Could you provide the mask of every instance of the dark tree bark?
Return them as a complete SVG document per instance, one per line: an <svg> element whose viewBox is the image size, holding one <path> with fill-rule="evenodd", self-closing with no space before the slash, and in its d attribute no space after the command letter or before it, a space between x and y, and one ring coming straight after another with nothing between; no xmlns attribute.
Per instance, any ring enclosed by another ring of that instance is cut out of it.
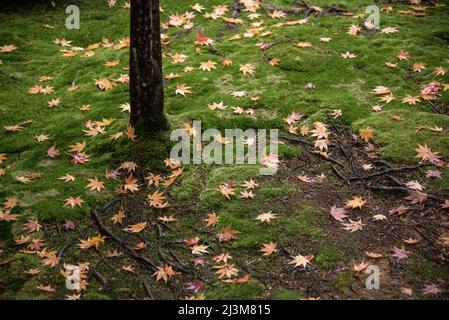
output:
<svg viewBox="0 0 449 320"><path fill-rule="evenodd" d="M164 102L161 47L160 26L159 0L131 0L131 24L130 59L130 93L131 113L130 122L135 127L138 132L144 132L160 130L167 128L168 124L163 110Z"/></svg>

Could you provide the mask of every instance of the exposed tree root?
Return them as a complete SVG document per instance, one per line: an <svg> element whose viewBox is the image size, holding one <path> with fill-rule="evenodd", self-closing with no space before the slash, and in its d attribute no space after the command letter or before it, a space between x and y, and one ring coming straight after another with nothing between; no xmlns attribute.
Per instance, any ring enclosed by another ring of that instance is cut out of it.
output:
<svg viewBox="0 0 449 320"><path fill-rule="evenodd" d="M312 15L320 16L331 15L340 15L347 14L350 12L343 8L331 6L332 7L319 8L315 6L307 4L306 2L301 0L293 1L293 8L289 9L284 8L276 6L266 7L264 8L266 12L280 11L286 14L297 15L302 15L306 18Z"/></svg>
<svg viewBox="0 0 449 320"><path fill-rule="evenodd" d="M411 190L405 187L394 187L378 185L372 185L374 186L369 186L370 189L376 191L396 192L403 193L410 193ZM430 194L426 194L428 198L442 202L444 201L442 198L435 195Z"/></svg>
<svg viewBox="0 0 449 320"><path fill-rule="evenodd" d="M407 171L412 171L420 168L426 166L425 164L421 164L414 166L410 166L398 168L394 168L392 167L383 171L363 176L353 177L349 177L348 179L349 181L360 180L367 180L376 177L387 175L390 173L397 173Z"/></svg>
<svg viewBox="0 0 449 320"><path fill-rule="evenodd" d="M96 210L95 209L91 211L91 216L98 228L99 228L100 232L109 237L127 251L128 254L136 260L144 264L152 270L152 271L156 271L157 267L156 266L152 261L147 258L143 257L138 254L130 247L125 244L124 241L115 235L104 226L100 219Z"/></svg>

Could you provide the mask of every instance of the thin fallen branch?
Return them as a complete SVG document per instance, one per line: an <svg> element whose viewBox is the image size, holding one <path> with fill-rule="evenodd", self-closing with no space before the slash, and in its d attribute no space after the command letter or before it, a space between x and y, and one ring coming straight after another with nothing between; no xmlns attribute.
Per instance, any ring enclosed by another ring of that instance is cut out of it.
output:
<svg viewBox="0 0 449 320"><path fill-rule="evenodd" d="M313 146L313 143L309 141L298 137L294 137L283 135L281 135L280 138L286 140L293 142L297 142L301 144L310 145L308 146Z"/></svg>
<svg viewBox="0 0 449 320"><path fill-rule="evenodd" d="M331 167L334 172L338 177L344 181L344 183L348 184L349 187L351 187L350 183L346 177L345 178L341 172L340 174L340 172L333 164Z"/></svg>
<svg viewBox="0 0 449 320"><path fill-rule="evenodd" d="M108 284L108 282L104 276L96 270L93 270L92 275L101 285L104 288L106 288Z"/></svg>
<svg viewBox="0 0 449 320"><path fill-rule="evenodd" d="M183 37L187 35L194 30L203 26L202 24L197 24L199 25L196 25L192 28L188 30L183 31L173 35L172 38L173 39L177 39Z"/></svg>
<svg viewBox="0 0 449 320"><path fill-rule="evenodd" d="M149 285L147 281L146 282L146 277L142 277L141 280L144 286L146 292L150 299L151 298L152 300L156 300L155 299L152 293Z"/></svg>
<svg viewBox="0 0 449 320"><path fill-rule="evenodd" d="M409 193L414 190L411 190L405 187L393 187L378 185L372 185L374 186L369 186L370 189L374 191L394 192L405 193ZM443 199L435 195L427 193L427 197L430 199L431 199L442 202L444 201Z"/></svg>
<svg viewBox="0 0 449 320"><path fill-rule="evenodd" d="M326 161L331 162L340 166L340 167L344 167L344 166L339 160L332 158L328 156L327 157L323 156L320 157L320 158Z"/></svg>
<svg viewBox="0 0 449 320"><path fill-rule="evenodd" d="M418 169L427 165L423 164L418 164L420 165L397 168L391 168L375 173L363 176L357 177L349 177L348 179L349 181L360 180L367 180L376 177L389 174L392 173L396 173L406 171L410 171Z"/></svg>
<svg viewBox="0 0 449 320"><path fill-rule="evenodd" d="M62 258L65 252L69 247L73 245L73 241L71 242L69 242L63 245L59 250L57 254L58 259L59 258Z"/></svg>
<svg viewBox="0 0 449 320"><path fill-rule="evenodd" d="M291 142L295 142L309 146L314 146L314 144L313 143L309 141L298 137L294 137L283 135L279 137L282 139L287 140ZM327 157L323 156L322 156L318 158L320 158L326 161L331 162L340 166L340 167L344 167L344 166L341 162L336 159L332 158L328 156Z"/></svg>
<svg viewBox="0 0 449 320"><path fill-rule="evenodd" d="M319 17L326 15L332 14L341 15L348 13L348 10L338 7L333 6L324 8L320 8L316 6L312 6L301 0L297 0L299 1L294 1L293 6L295 7L288 9L276 6L266 7L264 8L266 12L280 11L286 14L298 15L302 15L306 18L313 14L315 14Z"/></svg>

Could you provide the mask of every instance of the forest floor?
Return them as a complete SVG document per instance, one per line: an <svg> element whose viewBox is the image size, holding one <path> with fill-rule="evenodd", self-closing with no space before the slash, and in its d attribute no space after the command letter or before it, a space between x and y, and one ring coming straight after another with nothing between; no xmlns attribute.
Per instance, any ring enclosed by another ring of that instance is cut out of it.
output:
<svg viewBox="0 0 449 320"><path fill-rule="evenodd" d="M27 2L2 1L0 13L0 209L0 299L447 299L449 295L449 171L447 162L449 158L449 50L449 0L428 7L392 1L377 1L380 10L380 30L365 26L365 9L372 1L262 0L256 16L242 10L231 19L233 1L215 0L199 1L204 7L201 14L195 1L162 0L162 22L172 24L164 33L165 108L172 128L188 128L192 121L201 121L202 129L281 129L278 172L272 176L261 176L257 165L178 165L168 160L171 145L166 131L152 137L133 137L127 126L129 115L127 73L128 62L129 10L125 1L81 1ZM71 3L80 7L80 30L65 29L65 7ZM82 290L70 290L66 287L67 265L81 266ZM380 271L379 289L368 290L365 283L373 268ZM264 223L257 219L262 213L271 220ZM218 14L216 19L204 16L205 12Z"/></svg>

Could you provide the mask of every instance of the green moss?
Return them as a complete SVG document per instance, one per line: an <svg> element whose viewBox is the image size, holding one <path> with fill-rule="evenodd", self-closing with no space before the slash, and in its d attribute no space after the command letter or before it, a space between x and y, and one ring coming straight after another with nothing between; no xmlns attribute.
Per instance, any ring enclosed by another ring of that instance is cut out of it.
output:
<svg viewBox="0 0 449 320"><path fill-rule="evenodd" d="M112 299L108 296L97 292L95 292L90 291L84 294L83 295L83 300L110 300Z"/></svg>
<svg viewBox="0 0 449 320"><path fill-rule="evenodd" d="M11 263L0 268L0 277L4 279L8 279L8 284L4 291L3 295L11 294L13 295L17 292L21 291L25 296L27 290L22 288L26 284L30 277L23 273L26 270L33 268L37 268L41 265L36 257L20 253L15 254ZM34 294L30 292L28 299L32 298ZM36 291L33 287L33 292ZM2 296L0 293L0 297Z"/></svg>
<svg viewBox="0 0 449 320"><path fill-rule="evenodd" d="M268 186L260 188L260 190L258 190L258 195L259 195L264 198L274 198L280 196L285 196L292 195L299 192L296 186L290 186L287 182L285 185L281 187L277 187L273 186L273 187Z"/></svg>
<svg viewBox="0 0 449 320"><path fill-rule="evenodd" d="M318 208L311 204L307 203L299 204L298 208L295 213L291 218L291 223L286 223L286 233L292 235L297 234L301 236L307 236L313 238L318 238L324 235L324 231L321 226L321 225L325 218L325 214L323 210Z"/></svg>
<svg viewBox="0 0 449 320"><path fill-rule="evenodd" d="M11 224L12 223L1 223L0 226L0 240L7 242L11 242L12 241Z"/></svg>
<svg viewBox="0 0 449 320"><path fill-rule="evenodd" d="M264 285L256 280L251 280L247 283L242 285L226 284L221 282L205 291L205 295L207 299L228 300L255 300L262 294L265 289Z"/></svg>
<svg viewBox="0 0 449 320"><path fill-rule="evenodd" d="M344 271L346 272L341 272L336 275L332 282L333 287L338 290L343 291L347 290L347 289L351 288L355 281L354 277L352 273L348 271Z"/></svg>
<svg viewBox="0 0 449 320"><path fill-rule="evenodd" d="M282 158L286 157L289 158L293 158L298 157L301 153L301 148L298 146L291 146L280 144L278 147L278 152L280 157Z"/></svg>
<svg viewBox="0 0 449 320"><path fill-rule="evenodd" d="M173 143L170 142L170 131L162 131L160 132L153 132L137 139L136 142L126 141L121 141L116 147L116 151L114 155L114 161L117 165L126 161L133 161L139 164L143 167L147 168L155 172L163 172L167 170L164 164L164 160L170 157L170 153Z"/></svg>
<svg viewBox="0 0 449 320"><path fill-rule="evenodd" d="M320 247L318 251L314 260L316 264L317 265L322 268L329 270L333 268L338 262L340 260L344 257L345 253L342 249L336 246L332 245L325 245L321 247Z"/></svg>
<svg viewBox="0 0 449 320"><path fill-rule="evenodd" d="M247 249L258 250L262 244L276 239L285 243L293 243L298 239L302 239L306 238L313 239L317 239L323 236L324 232L321 225L325 216L321 210L307 203L299 205L297 209L291 213L285 213L285 209L279 203L279 207L267 208L263 201L256 203L247 203L243 200L241 201L227 204L225 208L216 212L220 217L220 221L218 225L218 230L230 225L236 230L240 232L239 239L231 244L231 247L235 249ZM268 225L261 224L256 221L257 215L271 210L279 216Z"/></svg>
<svg viewBox="0 0 449 320"><path fill-rule="evenodd" d="M425 144L433 150L440 153L444 157L449 157L449 131L445 130L440 133L436 133L426 130L421 130L416 133L416 127L420 126L441 127L448 127L449 121L447 116L423 112L414 111L403 109L396 109L374 114L367 118L355 122L353 126L356 131L366 127L370 127L374 129L374 141L378 144L382 146L381 153L386 157L402 162L409 163L418 162L415 150L419 144ZM395 121L390 118L396 115L401 116L402 121Z"/></svg>
<svg viewBox="0 0 449 320"><path fill-rule="evenodd" d="M280 288L273 293L271 297L272 300L298 300L304 297L304 296L301 292L292 290L288 290L283 288Z"/></svg>
<svg viewBox="0 0 449 320"><path fill-rule="evenodd" d="M434 281L442 278L449 277L449 272L447 268L439 266L425 259L408 259L404 265L404 267L413 273L426 280L427 281Z"/></svg>

